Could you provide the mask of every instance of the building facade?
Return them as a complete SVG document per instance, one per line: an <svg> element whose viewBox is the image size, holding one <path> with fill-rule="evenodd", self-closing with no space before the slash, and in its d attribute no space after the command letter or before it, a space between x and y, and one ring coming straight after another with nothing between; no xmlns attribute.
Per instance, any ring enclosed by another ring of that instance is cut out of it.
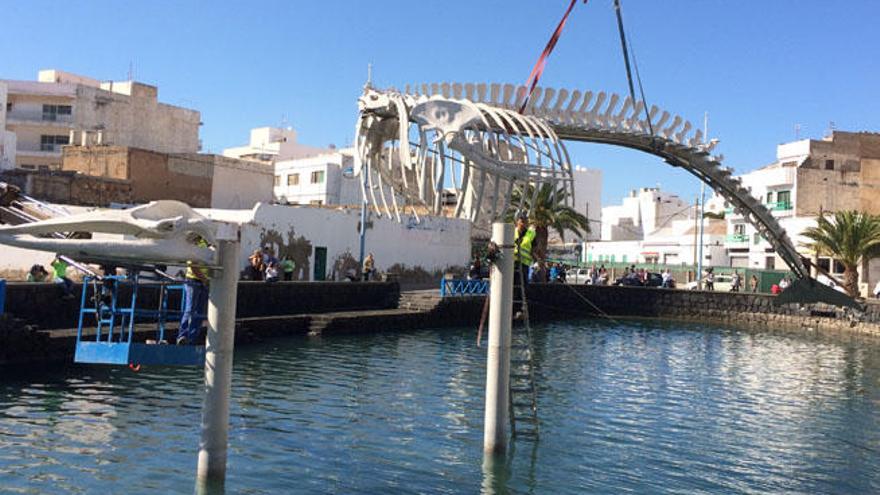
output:
<svg viewBox="0 0 880 495"><path fill-rule="evenodd" d="M20 169L5 172L0 179L16 184L28 194L49 202L78 205L107 206L114 204L137 204L166 199L182 201L194 207L237 209L249 209L259 202L272 202L272 169L268 165L207 154L171 154L131 147L115 146L64 146L61 171L33 171Z"/></svg>
<svg viewBox="0 0 880 495"><path fill-rule="evenodd" d="M60 170L62 147L69 144L104 144L129 146L169 153L195 153L200 149L199 138L200 115L197 111L158 102L158 87L132 81L105 82L57 70L44 70L39 72L37 81L0 80L0 105L4 109L0 119L4 130L15 134L15 167L33 170Z"/></svg>
<svg viewBox="0 0 880 495"><path fill-rule="evenodd" d="M601 239L601 210L602 176L602 170L578 166L573 168L574 200L573 208L588 219L590 232L586 234L582 240L589 241Z"/></svg>
<svg viewBox="0 0 880 495"><path fill-rule="evenodd" d="M254 161L271 164L281 161L310 157L331 151L327 148L321 148L303 145L297 142L297 132L291 128L260 127L251 130L248 144L237 147L227 148L222 151L223 156Z"/></svg>
<svg viewBox="0 0 880 495"><path fill-rule="evenodd" d="M341 150L326 150L320 155L279 161L275 163L274 198L280 204L321 206L326 205L360 206L361 200L360 181L353 175L354 149L348 148Z"/></svg>
<svg viewBox="0 0 880 495"><path fill-rule="evenodd" d="M796 248L807 258L814 258L819 266L834 274L842 274L843 266L824 256L817 257L803 246L809 241L800 234L808 228L816 225L816 219L820 214L848 210L854 210L880 215L880 134L876 133L835 131L821 140L806 139L778 145L776 161L764 167L739 176L744 186L768 207L792 240ZM786 269L785 265L765 239L734 209L725 204L727 227L726 245L732 266L765 269ZM873 267L876 263L863 267L861 278L863 284L876 282L878 269Z"/></svg>

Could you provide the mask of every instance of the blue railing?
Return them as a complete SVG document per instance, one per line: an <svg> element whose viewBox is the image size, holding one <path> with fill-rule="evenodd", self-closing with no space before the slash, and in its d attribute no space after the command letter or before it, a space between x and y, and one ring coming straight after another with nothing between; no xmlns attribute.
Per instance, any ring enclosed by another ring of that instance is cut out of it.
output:
<svg viewBox="0 0 880 495"><path fill-rule="evenodd" d="M472 280L460 279L442 279L440 285L440 293L441 297L453 296L478 295L487 294L489 291L489 281L477 279Z"/></svg>

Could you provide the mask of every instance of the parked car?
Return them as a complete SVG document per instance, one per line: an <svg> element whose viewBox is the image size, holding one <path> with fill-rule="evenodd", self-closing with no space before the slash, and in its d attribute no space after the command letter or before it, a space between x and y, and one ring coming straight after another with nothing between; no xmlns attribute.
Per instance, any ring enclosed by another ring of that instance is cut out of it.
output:
<svg viewBox="0 0 880 495"><path fill-rule="evenodd" d="M571 268L566 273L566 282L573 284L582 284L587 283L589 278L588 274L590 269L584 268Z"/></svg>
<svg viewBox="0 0 880 495"><path fill-rule="evenodd" d="M613 285L648 287L660 287L662 284L662 274L649 272L646 283L642 284L640 280L636 277L621 277L616 280Z"/></svg>
<svg viewBox="0 0 880 495"><path fill-rule="evenodd" d="M732 274L715 274L714 281L714 291L728 292L732 286ZM685 284L685 289L690 290L698 290L698 281L692 281ZM741 284L741 290L743 290L743 275L740 276Z"/></svg>

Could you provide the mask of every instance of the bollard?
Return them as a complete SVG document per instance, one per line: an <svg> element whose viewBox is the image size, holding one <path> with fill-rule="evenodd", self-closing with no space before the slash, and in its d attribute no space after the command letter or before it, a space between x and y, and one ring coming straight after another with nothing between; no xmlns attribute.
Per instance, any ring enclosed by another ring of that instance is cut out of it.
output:
<svg viewBox="0 0 880 495"><path fill-rule="evenodd" d="M509 380L514 267L513 252L514 230L512 224L493 223L492 239L500 248L501 255L494 264L490 276L490 303L489 330L487 354L487 372L484 425L484 452L505 452L507 444L506 430L509 420Z"/></svg>

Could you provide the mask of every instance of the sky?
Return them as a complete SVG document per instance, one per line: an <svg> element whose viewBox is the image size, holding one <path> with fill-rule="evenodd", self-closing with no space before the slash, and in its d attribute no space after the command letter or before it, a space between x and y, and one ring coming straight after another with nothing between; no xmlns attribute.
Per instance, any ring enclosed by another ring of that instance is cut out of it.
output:
<svg viewBox="0 0 880 495"><path fill-rule="evenodd" d="M403 88L407 84L430 82L478 82L523 83L567 6L568 0L484 0L194 1L174 0L128 1L0 0L3 24L0 34L0 78L34 80L39 69L55 68L105 80L126 80L131 67L135 80L158 85L160 101L201 110L203 150L212 152L247 143L249 128L293 125L302 144L347 146L353 138L358 98L372 63L374 86ZM708 111L710 136L721 140L716 150L738 174L773 162L777 144L801 138L821 138L832 125L839 130L880 132L880 58L877 54L876 23L880 16L880 0L622 0L624 22L636 59L648 102L700 125ZM540 82L550 87L627 93L627 85L612 0L578 1ZM697 179L648 154L604 145L570 144L573 163L603 170L603 205L616 204L632 188L657 186L690 200L700 191Z"/></svg>

